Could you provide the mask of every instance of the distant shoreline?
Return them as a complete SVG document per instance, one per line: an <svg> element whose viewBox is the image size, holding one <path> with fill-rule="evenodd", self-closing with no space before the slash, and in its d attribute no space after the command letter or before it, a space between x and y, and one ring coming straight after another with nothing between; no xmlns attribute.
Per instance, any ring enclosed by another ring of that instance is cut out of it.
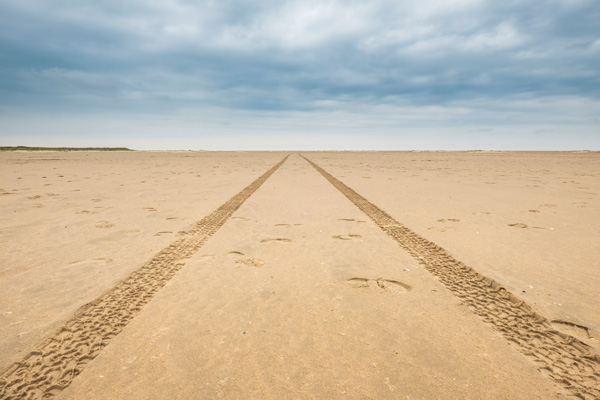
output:
<svg viewBox="0 0 600 400"><path fill-rule="evenodd" d="M129 148L121 147L63 147L39 147L17 146L1 146L0 151L135 151Z"/></svg>

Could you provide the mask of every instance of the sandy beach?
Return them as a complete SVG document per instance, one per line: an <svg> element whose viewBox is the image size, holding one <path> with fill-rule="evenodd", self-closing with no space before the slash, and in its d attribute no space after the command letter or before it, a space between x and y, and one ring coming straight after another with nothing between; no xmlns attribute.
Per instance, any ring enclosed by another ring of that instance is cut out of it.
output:
<svg viewBox="0 0 600 400"><path fill-rule="evenodd" d="M600 152L169 152L2 152L0 191L0 398L9 399L53 397L59 399L321 398L384 399L592 399L600 396L600 187Z"/></svg>

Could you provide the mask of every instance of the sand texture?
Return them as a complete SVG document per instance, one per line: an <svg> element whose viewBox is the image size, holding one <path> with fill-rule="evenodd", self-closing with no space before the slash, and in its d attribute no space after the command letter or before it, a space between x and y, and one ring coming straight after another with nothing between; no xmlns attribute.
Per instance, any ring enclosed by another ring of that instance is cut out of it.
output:
<svg viewBox="0 0 600 400"><path fill-rule="evenodd" d="M0 398L9 399L54 397L60 399L318 398L499 399L599 398L600 364L598 341L600 284L600 155L596 153L290 153L132 152L103 153L1 153L0 280Z"/></svg>

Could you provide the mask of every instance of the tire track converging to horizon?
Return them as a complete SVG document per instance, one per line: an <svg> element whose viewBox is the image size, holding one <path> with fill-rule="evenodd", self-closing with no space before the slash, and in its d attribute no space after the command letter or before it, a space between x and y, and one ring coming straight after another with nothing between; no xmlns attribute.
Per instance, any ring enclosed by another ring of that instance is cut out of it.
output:
<svg viewBox="0 0 600 400"><path fill-rule="evenodd" d="M531 307L493 280L482 275L453 257L444 249L414 232L393 218L307 158L301 156L314 168L393 239L470 308L476 314L499 331L508 340L516 344L519 351L532 358L541 370L554 381L567 389L572 395L585 399L600 399L600 356L594 353L586 344L571 336L555 330L547 319L535 312Z"/></svg>
<svg viewBox="0 0 600 400"><path fill-rule="evenodd" d="M217 209L198 222L182 237L163 249L117 285L93 301L80 308L74 316L21 361L13 364L0 375L0 398L6 400L51 398L64 390L81 371L92 360L107 346L111 339L120 333L124 328L154 296L176 273L184 265L183 260L190 258L273 173L288 159L286 157Z"/></svg>

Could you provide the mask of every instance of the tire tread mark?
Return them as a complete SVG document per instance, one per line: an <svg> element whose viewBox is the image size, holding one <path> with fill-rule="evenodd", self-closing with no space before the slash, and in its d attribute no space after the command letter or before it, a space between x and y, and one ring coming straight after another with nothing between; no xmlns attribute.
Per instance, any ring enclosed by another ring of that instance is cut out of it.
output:
<svg viewBox="0 0 600 400"><path fill-rule="evenodd" d="M441 247L414 232L308 159L301 156L336 188L369 217L384 231L459 298L475 313L501 333L506 339L514 343L520 352L532 358L540 370L572 395L584 399L600 399L600 356L592 352L588 345L573 337L555 330L547 319L535 312L531 307L493 280L480 274L456 259Z"/></svg>
<svg viewBox="0 0 600 400"><path fill-rule="evenodd" d="M20 361L8 367L0 376L0 399L11 400L50 398L64 390L89 362L95 358L108 344L176 273L184 265L181 261L191 257L272 174L286 161L286 157L214 211L195 224L184 236L163 249L117 285L93 301L80 308L71 319Z"/></svg>

